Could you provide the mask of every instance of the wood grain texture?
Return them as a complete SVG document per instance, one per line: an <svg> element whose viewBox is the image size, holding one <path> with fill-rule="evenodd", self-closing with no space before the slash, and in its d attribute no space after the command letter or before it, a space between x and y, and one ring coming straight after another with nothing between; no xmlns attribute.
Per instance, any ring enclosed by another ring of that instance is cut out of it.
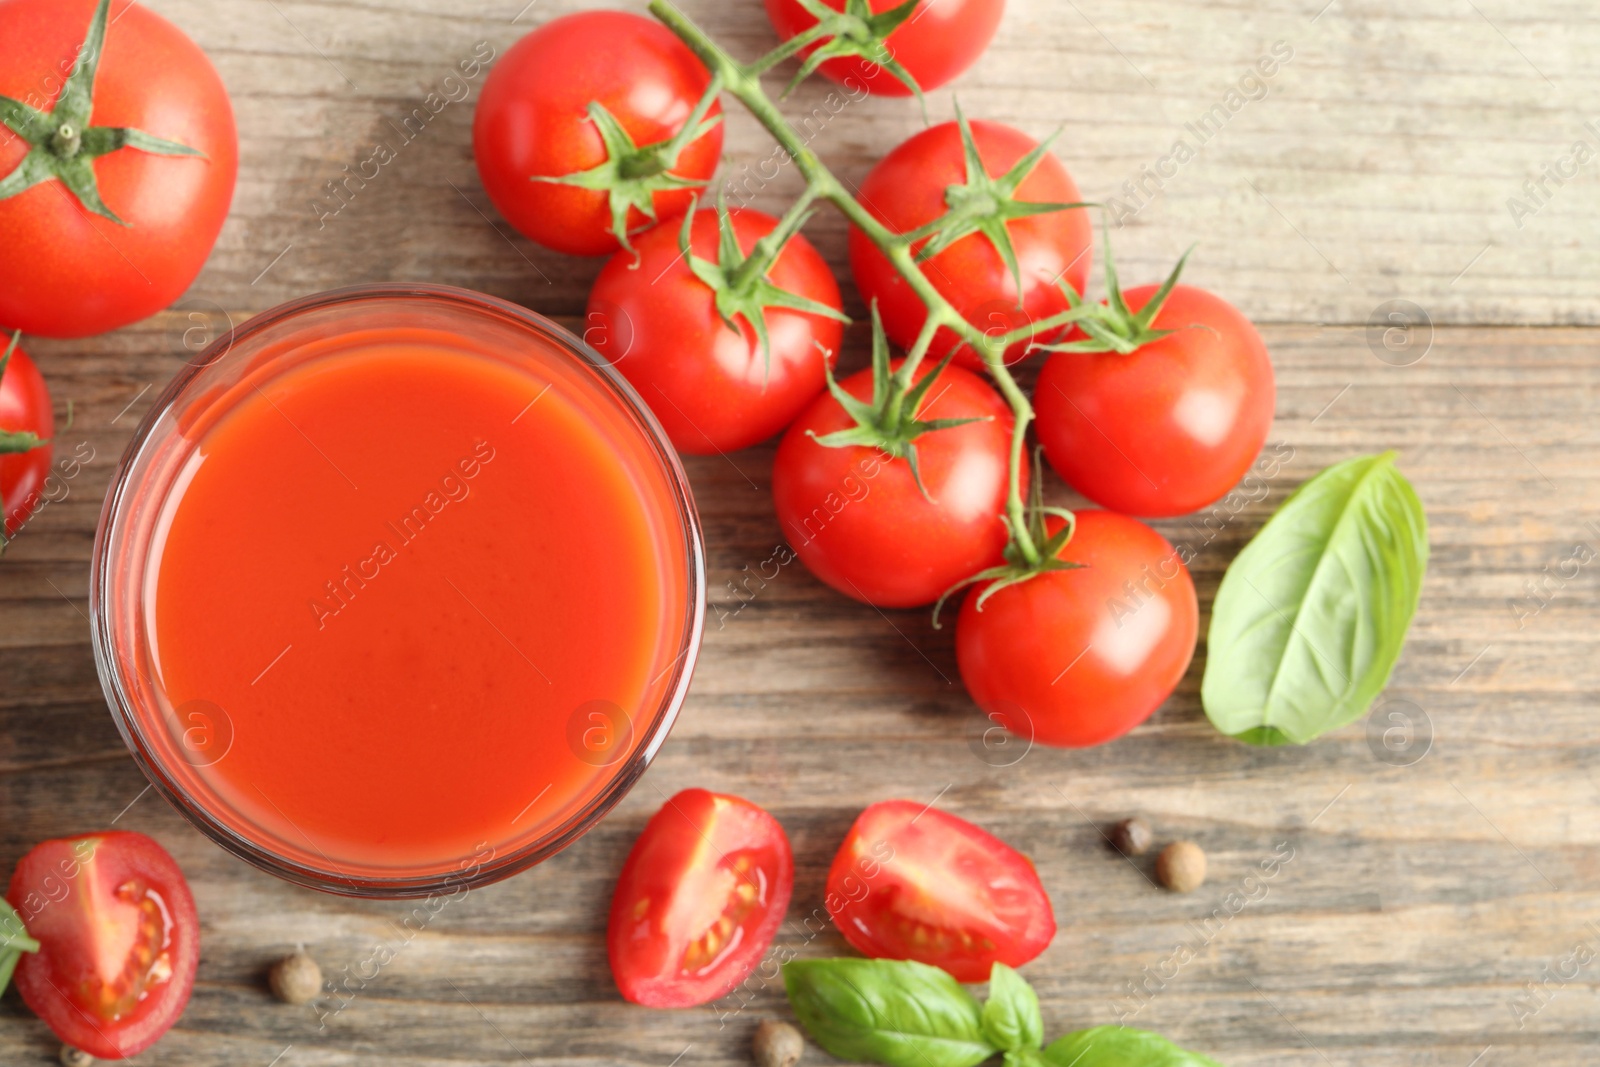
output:
<svg viewBox="0 0 1600 1067"><path fill-rule="evenodd" d="M1599 602L1593 565L1558 576L1576 544L1600 541L1599 329L1600 221L1587 168L1517 230L1503 201L1579 136L1600 77L1600 26L1584 3L1427 0L1399 12L1370 0L1227 3L1220 0L1013 0L998 43L960 87L965 108L1042 134L1064 124L1059 150L1090 197L1113 196L1280 39L1295 56L1117 235L1127 278L1152 277L1193 239L1203 243L1192 273L1264 322L1279 376L1276 473L1212 519L1159 523L1167 536L1193 544L1203 619L1226 564L1291 489L1333 460L1395 446L1432 520L1433 561L1406 655L1374 717L1301 750L1255 750L1217 736L1198 707L1204 648L1174 698L1130 738L1090 751L985 752L980 719L959 687L950 637L919 612L879 613L837 597L794 564L751 596L732 588L781 541L769 501L771 446L688 464L708 535L714 615L688 707L647 778L600 828L545 865L451 905L328 1020L271 1002L262 976L271 960L303 941L339 982L401 934L409 905L351 902L289 887L230 859L148 794L105 711L87 640L88 561L101 500L132 428L199 335L301 294L360 281L429 279L505 295L576 326L596 265L537 250L496 219L476 180L470 149L471 100L451 104L336 216L319 224L315 202L482 40L502 51L532 24L581 5L550 0L344 2L161 0L154 5L209 50L233 93L244 142L239 194L216 254L180 309L100 339L29 345L74 423L58 446L87 459L0 565L0 870L40 838L115 824L156 835L190 874L204 922L198 989L180 1025L138 1062L199 1065L740 1064L758 1018L787 1012L778 986L759 983L710 1009L660 1014L622 1004L611 985L602 940L611 884L634 835L666 795L691 785L736 792L767 806L790 830L798 867L795 903L778 945L812 956L845 951L835 931L808 924L834 849L859 808L878 798L920 797L979 823L1031 854L1056 904L1062 933L1026 973L1038 987L1051 1033L1117 1020L1133 982L1158 990L1130 1019L1237 1067L1588 1066L1600 1037L1600 962L1545 982L1581 942L1600 950ZM1153 856L1129 864L1104 849L1099 827L1132 812L1210 853L1210 882L1186 898L1152 888ZM919 122L905 102L867 99L819 122L814 144L852 180ZM1411 338L1427 356L1409 367L1383 362L1364 328L1376 304L1413 299L1439 324ZM682 5L741 55L771 43L756 0L687 0ZM0 1002L0 1064L49 1063L55 1043L11 994ZM725 174L738 181L770 155L768 139L732 107ZM1279 848L1294 856L1246 907L1228 899ZM826 212L807 231L843 275L844 228ZM786 171L755 194L754 205L777 210L797 187ZM1383 737L1400 712L1425 729L1393 755ZM797 117L826 107L826 88L805 87L789 106ZM1538 1013L1518 1020L1528 983L1545 983Z"/></svg>

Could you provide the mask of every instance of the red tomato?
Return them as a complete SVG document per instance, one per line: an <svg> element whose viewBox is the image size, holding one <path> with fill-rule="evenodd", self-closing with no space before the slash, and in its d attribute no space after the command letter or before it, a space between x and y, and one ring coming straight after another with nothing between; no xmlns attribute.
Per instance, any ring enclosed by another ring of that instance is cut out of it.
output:
<svg viewBox="0 0 1600 1067"><path fill-rule="evenodd" d="M1137 520L1103 510L1078 511L1076 531L1058 557L1083 565L1077 569L1046 573L1000 590L977 608L983 584L968 593L958 618L956 641L958 664L968 692L989 718L1018 736L1053 746L1086 747L1118 738L1148 718L1182 679L1194 652L1198 627L1197 602L1192 580L1179 554L1160 534ZM1051 534L1060 529L1061 519L1046 520Z"/></svg>
<svg viewBox="0 0 1600 1067"><path fill-rule="evenodd" d="M494 67L484 85L474 116L473 145L481 181L494 204L517 230L541 245L573 255L604 255L619 249L606 190L535 180L587 172L608 161L607 145L587 109L596 100L616 119L637 148L670 141L689 120L711 79L703 65L668 29L651 19L625 12L600 10L568 15L548 22L519 40ZM686 146L669 172L703 185L715 173L724 135L720 124ZM656 218L664 220L688 210L694 188L655 191L650 198ZM626 225L630 232L651 222L650 214L630 207ZM708 116L720 115L720 104L713 104Z"/></svg>
<svg viewBox="0 0 1600 1067"><path fill-rule="evenodd" d="M767 358L748 319L739 316L740 330L730 329L718 312L713 291L694 274L679 248L679 225L663 223L634 241L638 257L621 250L599 275L589 298L585 339L624 374L647 402L679 450L700 454L735 451L763 441L782 430L825 387L824 350L830 362L839 349L843 324L820 315L773 306L765 312L771 356ZM825 261L803 236L795 235L765 274L777 288L839 310L840 291ZM750 209L728 211L741 248L747 255L758 240L776 228L776 219ZM695 213L691 241L693 255L713 263L718 262L718 212L709 209Z"/></svg>
<svg viewBox="0 0 1600 1067"><path fill-rule="evenodd" d="M1086 210L1075 209L1015 219L1007 223L1022 281L1020 292L1011 270L991 240L980 233L971 233L921 265L930 282L970 323L992 333L1005 333L1070 309L1068 300L1056 283L1063 279L1081 293L1091 265L1092 230ZM960 127L954 121L925 130L900 145L876 166L860 187L859 199L870 213L895 233L911 232L941 217L949 210L945 191L968 181ZM877 247L859 229L851 227L849 246L853 275L867 304L877 301L889 338L903 348L913 345L927 317L926 306ZM974 121L970 128L989 177L1002 177L1039 144L1019 130L998 123ZM1018 188L1015 199L1025 202L1079 203L1079 190L1060 160L1048 151ZM941 357L960 341L951 330L940 329L930 350ZM962 344L956 362L977 369L983 366L977 352ZM1006 362L1014 362L1026 355L1027 343L1018 343L1007 350ZM1059 330L1035 338L1042 343L1055 339Z"/></svg>
<svg viewBox="0 0 1600 1067"><path fill-rule="evenodd" d="M1254 462L1271 427L1275 406L1274 374L1267 350L1254 326L1230 304L1203 290L1179 284L1156 316L1152 328L1176 331L1129 354L1057 352L1044 364L1036 390L1037 434L1054 469L1084 496L1110 509L1133 515L1162 517L1186 514L1211 504L1234 487ZM1141 310L1158 287L1145 286L1129 290L1124 297L1133 312Z"/></svg>
<svg viewBox="0 0 1600 1067"><path fill-rule="evenodd" d="M919 419L975 418L988 420L925 433L915 440L925 494L917 487L908 462L866 446L826 447L813 439L856 425L832 395L821 396L794 422L780 443L773 470L773 493L780 524L793 549L814 575L843 594L880 607L906 608L930 604L958 582L1000 562L1009 535L1002 518L1005 508L1013 414L996 391L973 373L949 365L936 381L917 415ZM872 372L866 369L840 383L849 394L865 401L872 395ZM919 379L932 367L923 363Z"/></svg>
<svg viewBox="0 0 1600 1067"><path fill-rule="evenodd" d="M762 808L737 797L690 788L675 795L650 819L626 860L613 897L608 929L608 949L613 976L624 999L653 1008L688 1007L706 1003L726 994L742 982L759 961L783 920L793 888L793 863L790 845L781 825Z"/></svg>
<svg viewBox="0 0 1600 1067"><path fill-rule="evenodd" d="M3 511L5 538L13 537L41 502L45 483L50 473L53 448L49 441L54 435L53 407L45 381L34 363L20 348L15 348L0 375L0 507ZM21 451L8 451L7 434L29 434L44 439L46 443ZM6 349L8 343L0 342L0 353Z"/></svg>
<svg viewBox="0 0 1600 1067"><path fill-rule="evenodd" d="M1004 12L1004 0L927 0L886 39L893 55L925 92L944 86L971 67L993 39ZM829 79L853 88L860 86L869 92L892 96L911 96L911 89L883 68L853 56L826 61L820 69ZM766 0L766 12L782 40L789 40L818 22L797 0ZM870 0L872 13L882 13L900 5L904 0ZM845 0L823 0L835 10L845 10Z"/></svg>
<svg viewBox="0 0 1600 1067"><path fill-rule="evenodd" d="M173 1025L189 999L199 958L199 925L193 898L180 869L168 853L149 837L138 833L110 831L40 843L20 861L6 896L41 949L21 956L14 979L25 1002L66 1043L100 1059L123 1059L147 1049Z"/></svg>
<svg viewBox="0 0 1600 1067"><path fill-rule="evenodd" d="M827 882L826 907L847 942L870 958L910 959L943 968L961 982L986 982L995 961L1016 968L1037 956L1052 940L1057 930L1051 903L1030 861L1006 843L966 821L919 802L892 799L872 805L859 815L832 863Z"/></svg>
<svg viewBox="0 0 1600 1067"><path fill-rule="evenodd" d="M177 28L143 7L127 2L112 15L93 83L90 129L130 127L199 152L200 156L160 154L129 145L97 155L87 164L102 203L120 222L96 213L61 181L51 177L0 202L0 325L49 337L79 337L103 332L142 319L174 302L194 280L214 245L228 211L237 171L237 138L231 106L224 85L202 51ZM47 113L56 107L63 83L96 15L96 0L6 0L0 4L0 93ZM31 149L19 132L0 123L0 179L15 173ZM95 149L86 133L76 159L89 159ZM64 119L41 119L39 133L58 130ZM31 150L55 157L48 145Z"/></svg>

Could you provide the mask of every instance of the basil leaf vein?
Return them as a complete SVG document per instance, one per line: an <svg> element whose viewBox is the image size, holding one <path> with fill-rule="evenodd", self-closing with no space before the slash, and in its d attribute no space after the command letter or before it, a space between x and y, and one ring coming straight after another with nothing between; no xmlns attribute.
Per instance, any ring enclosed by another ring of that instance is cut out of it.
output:
<svg viewBox="0 0 1600 1067"><path fill-rule="evenodd" d="M1297 490L1229 566L1214 602L1201 695L1208 718L1224 733L1254 744L1302 744L1361 717L1388 682L1419 600L1428 557L1427 518L1415 490L1394 465L1395 452L1346 460L1321 472Z"/></svg>

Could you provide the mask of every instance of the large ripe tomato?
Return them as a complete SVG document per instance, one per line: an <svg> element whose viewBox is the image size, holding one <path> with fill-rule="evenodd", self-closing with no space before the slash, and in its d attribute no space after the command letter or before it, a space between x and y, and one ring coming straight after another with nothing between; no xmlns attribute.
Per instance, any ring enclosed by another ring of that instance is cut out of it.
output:
<svg viewBox="0 0 1600 1067"><path fill-rule="evenodd" d="M995 243L983 233L972 232L921 265L929 281L970 323L992 333L1005 333L1070 309L1068 299L1056 283L1064 281L1081 293L1091 266L1092 225L1084 208L1013 219L1004 223L1015 251L1022 288ZM861 184L859 198L866 209L895 233L911 232L945 215L951 206L947 193L969 183L960 125L954 122L929 128L906 141L884 158ZM852 226L849 247L853 275L866 302L877 301L889 337L903 348L913 345L927 317L926 306L872 241ZM1039 145L1027 134L1000 123L973 121L970 128L988 178L1001 178ZM1081 197L1071 176L1057 157L1047 151L1015 191L1018 202L1077 203ZM932 351L941 357L960 342L955 333L943 328L935 336ZM962 344L956 361L975 369L982 366L977 352ZM1026 354L1027 343L1018 343L1007 350L1006 362L1016 362ZM1041 343L1053 340L1061 331L1051 331L1036 338Z"/></svg>
<svg viewBox="0 0 1600 1067"><path fill-rule="evenodd" d="M773 470L773 494L781 528L795 552L813 574L843 594L880 607L905 608L931 604L956 583L1000 562L1009 535L1004 521L1013 414L993 387L969 371L949 365L934 383L917 415L921 419L965 418L985 420L926 433L915 439L924 493L918 486L907 461L866 446L826 447L814 439L855 425L833 395L820 396L793 424L780 442ZM867 400L872 394L872 372L865 369L840 384L857 399ZM931 368L923 363L919 379Z"/></svg>
<svg viewBox="0 0 1600 1067"><path fill-rule="evenodd" d="M66 1043L100 1059L123 1059L147 1049L174 1024L189 999L199 959L199 925L193 898L180 869L168 853L146 835L111 831L40 843L19 862L6 896L41 949L21 957L14 979L27 1005Z"/></svg>
<svg viewBox="0 0 1600 1067"><path fill-rule="evenodd" d="M3 538L13 537L40 503L50 471L53 449L54 420L51 399L44 379L31 359L19 348L11 347L9 358L1 356L0 379L0 511L3 515ZM10 344L0 344L0 352L6 351Z"/></svg>
<svg viewBox="0 0 1600 1067"><path fill-rule="evenodd" d="M1057 557L1082 565L1075 569L1046 573L999 590L978 608L983 584L968 593L958 617L956 643L959 669L968 692L989 718L1019 737L1054 746L1087 747L1117 738L1147 719L1182 679L1194 652L1198 628L1198 607L1192 580L1179 554L1158 532L1134 519L1101 510L1078 511L1076 531ZM1046 526L1053 534L1062 521L1051 516Z"/></svg>
<svg viewBox="0 0 1600 1067"><path fill-rule="evenodd" d="M886 38L893 56L925 93L945 85L967 70L991 43L1004 12L1004 0L925 0L910 18ZM853 56L827 60L820 69L829 79L850 87L890 96L908 96L913 91L891 73L877 65ZM819 21L796 0L766 0L766 12L782 40L789 40ZM870 0L870 9L875 15L899 6L904 0ZM846 0L824 0L832 9L845 11Z"/></svg>
<svg viewBox="0 0 1600 1067"><path fill-rule="evenodd" d="M775 305L764 310L770 350L764 352L750 320L739 314L739 330L731 329L719 313L714 292L692 269L680 250L678 225L662 224L634 241L638 257L621 250L603 269L590 294L584 337L634 385L680 450L698 454L735 451L763 441L782 430L825 386L824 360L836 356L843 330L839 320ZM766 272L766 281L781 291L840 310L840 291L824 259L803 236L795 235ZM730 209L731 227L744 254L776 227L778 221L752 209ZM709 209L694 214L690 247L694 256L715 264L719 259L718 213Z"/></svg>
<svg viewBox="0 0 1600 1067"><path fill-rule="evenodd" d="M1052 905L1030 861L1006 843L966 821L920 802L892 800L873 804L860 814L836 855L829 872L825 905L845 940L868 957L915 960L943 968L961 982L986 982L995 961L1018 967L1040 954L1057 932Z"/></svg>
<svg viewBox="0 0 1600 1067"><path fill-rule="evenodd" d="M96 19L107 20L107 0L5 0L0 3L0 93L41 112L33 121L0 121L0 196L9 183L24 187L0 202L0 326L52 337L81 337L117 328L167 307L189 287L209 255L227 215L237 171L237 138L231 106L224 85L202 51L176 27L136 3L118 3L94 69L87 121L77 119L73 93L63 96L63 84ZM130 129L143 134L120 148ZM29 187L28 176L44 178Z"/></svg>
<svg viewBox="0 0 1600 1067"><path fill-rule="evenodd" d="M669 173L703 186L716 170L724 137L720 123L687 145L664 173L647 174L649 167L630 163L611 178L621 191L534 179L573 176L622 162L616 158L629 140L636 150L668 142L688 123L711 79L702 63L662 24L628 12L597 10L557 17L520 39L493 68L483 88L474 116L473 145L481 181L495 206L518 231L541 245L573 255L608 255L619 248L611 197L619 196L628 232L684 212L696 190L671 183ZM589 111L595 101L618 123L626 138L610 137ZM720 116L720 104L713 104L707 117Z"/></svg>
<svg viewBox="0 0 1600 1067"><path fill-rule="evenodd" d="M1126 514L1161 517L1185 514L1207 506L1229 492L1251 467L1271 427L1275 406L1274 374L1266 347L1252 324L1230 304L1202 289L1177 285L1154 318L1153 329L1175 331L1128 354L1060 352L1045 362L1036 390L1037 434L1055 471L1086 497L1106 507ZM1124 297L1133 312L1144 308L1157 286L1130 289Z"/></svg>
<svg viewBox="0 0 1600 1067"><path fill-rule="evenodd" d="M759 961L782 922L792 893L793 863L789 842L780 824L762 808L737 797L692 788L674 795L648 822L625 862L612 899L607 942L613 976L625 1000L651 1007L689 1007L712 1001L737 987Z"/></svg>

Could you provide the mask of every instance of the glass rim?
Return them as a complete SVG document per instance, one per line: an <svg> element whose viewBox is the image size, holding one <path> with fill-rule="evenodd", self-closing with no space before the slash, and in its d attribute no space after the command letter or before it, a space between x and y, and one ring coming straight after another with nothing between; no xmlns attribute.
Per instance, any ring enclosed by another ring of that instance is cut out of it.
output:
<svg viewBox="0 0 1600 1067"><path fill-rule="evenodd" d="M549 318L513 302L458 287L427 283L378 283L342 287L299 298L263 311L217 338L175 374L146 412L120 457L98 517L89 586L89 620L96 669L112 718L132 757L153 788L209 840L253 866L295 884L343 896L383 899L410 899L480 887L524 871L562 850L587 832L629 792L657 755L684 705L702 642L706 609L706 560L702 526L685 470L669 436L637 392L613 365L576 335ZM618 763L599 791L550 830L512 851L451 872L385 877L341 873L329 858L327 870L306 864L279 853L229 826L170 774L143 734L138 711L122 677L110 606L114 549L127 534L124 505L140 493L129 474L164 417L182 405L187 386L237 347L305 314L342 306L386 301L422 301L501 320L540 336L566 356L592 369L623 411L637 424L662 466L683 534L687 609L672 680L651 712L650 726L629 757Z"/></svg>

